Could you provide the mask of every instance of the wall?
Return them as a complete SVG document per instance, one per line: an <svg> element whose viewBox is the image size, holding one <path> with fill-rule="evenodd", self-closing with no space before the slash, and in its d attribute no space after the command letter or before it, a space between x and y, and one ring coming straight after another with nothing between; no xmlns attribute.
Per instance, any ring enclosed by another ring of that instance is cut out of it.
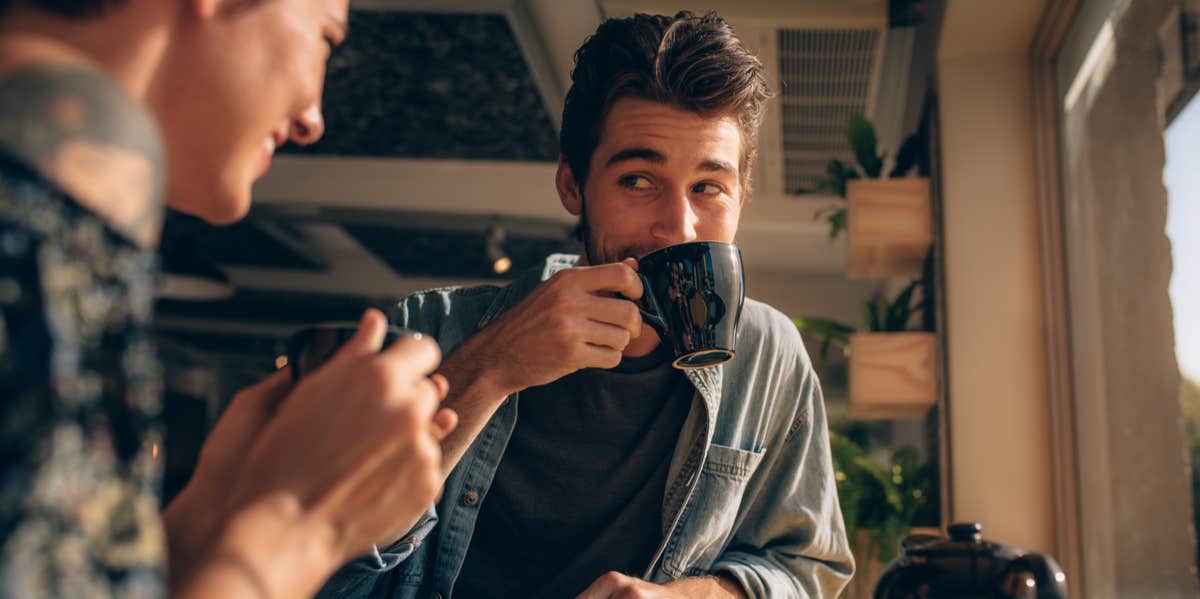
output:
<svg viewBox="0 0 1200 599"><path fill-rule="evenodd" d="M1038 230L1027 52L1043 3L1033 0L996 3L958 1L948 5L938 52L937 88L940 106L948 357L951 520L982 522L985 538L1046 553L1053 549L1052 500L1049 459L1050 452Z"/></svg>
<svg viewBox="0 0 1200 599"><path fill-rule="evenodd" d="M862 313L861 306L880 290L882 283L875 281L850 281L840 274L809 273L766 270L748 268L746 274L747 296L771 305L791 317L816 317L833 318L852 325L861 325Z"/></svg>

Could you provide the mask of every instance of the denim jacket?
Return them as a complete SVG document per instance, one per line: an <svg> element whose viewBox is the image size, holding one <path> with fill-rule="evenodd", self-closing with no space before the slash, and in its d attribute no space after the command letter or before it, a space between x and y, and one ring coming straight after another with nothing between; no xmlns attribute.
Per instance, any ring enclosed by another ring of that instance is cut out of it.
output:
<svg viewBox="0 0 1200 599"><path fill-rule="evenodd" d="M836 598L855 570L838 501L821 390L796 328L787 317L761 302L745 300L736 347L737 359L720 366L686 372L697 393L680 434L668 475L663 504L661 545L644 574L644 579L661 584L684 577L722 573L738 581L751 598ZM520 393L513 393L491 418L449 477L440 500L407 536L391 546L348 564L329 581L318 597L448 599L466 555L477 515L516 424ZM575 266L578 257L558 254L507 287L448 288L419 293L401 300L392 316L394 324L435 336L445 354L524 298L533 288L559 270Z"/></svg>

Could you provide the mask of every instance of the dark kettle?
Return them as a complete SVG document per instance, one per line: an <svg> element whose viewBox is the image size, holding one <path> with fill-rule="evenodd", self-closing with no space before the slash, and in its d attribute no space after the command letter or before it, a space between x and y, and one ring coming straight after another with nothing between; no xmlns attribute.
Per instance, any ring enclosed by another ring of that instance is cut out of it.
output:
<svg viewBox="0 0 1200 599"><path fill-rule="evenodd" d="M948 526L949 538L931 535L910 535L901 541L901 555L884 570L873 595L874 599L952 598L957 599L1066 599L1066 577L1056 562L1049 556L1012 549L1003 545L982 540L980 523L959 523Z"/></svg>

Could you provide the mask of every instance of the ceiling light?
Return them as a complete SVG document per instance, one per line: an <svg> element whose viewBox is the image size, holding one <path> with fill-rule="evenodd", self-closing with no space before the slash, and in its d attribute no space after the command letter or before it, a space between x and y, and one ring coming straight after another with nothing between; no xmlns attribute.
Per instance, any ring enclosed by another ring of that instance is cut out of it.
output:
<svg viewBox="0 0 1200 599"><path fill-rule="evenodd" d="M485 250L486 256L496 274L503 274L510 270L512 266L512 261L503 248L503 244L506 238L506 233L502 226L496 225L492 225L487 230L485 236Z"/></svg>

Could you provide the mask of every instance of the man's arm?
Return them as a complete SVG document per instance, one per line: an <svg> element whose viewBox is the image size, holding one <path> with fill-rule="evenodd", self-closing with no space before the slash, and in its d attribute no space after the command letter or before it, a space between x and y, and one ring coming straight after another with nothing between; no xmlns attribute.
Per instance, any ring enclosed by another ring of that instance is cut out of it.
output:
<svg viewBox="0 0 1200 599"><path fill-rule="evenodd" d="M321 540L331 536L321 523L310 518L305 518L299 502L284 494L263 499L249 506L225 526L209 545L198 549L195 555L189 556L197 561L185 580L174 580L172 597L176 599L206 599L216 597L235 599L265 599L308 596L325 578L335 563L336 557Z"/></svg>
<svg viewBox="0 0 1200 599"><path fill-rule="evenodd" d="M612 598L633 599L746 599L747 596L736 581L727 577L713 576L686 578L663 585L658 585L615 572L609 572L598 579L579 595L578 599L608 599Z"/></svg>
<svg viewBox="0 0 1200 599"><path fill-rule="evenodd" d="M635 304L614 294L633 299L641 298L642 286L631 261L591 267L577 267L559 272L533 290L528 297L451 352L437 371L449 380L450 390L444 403L459 415L458 427L442 442L444 476L448 476L507 396L527 388L546 384L584 368L610 368L619 364L624 349L642 330L641 316Z"/></svg>
<svg viewBox="0 0 1200 599"><path fill-rule="evenodd" d="M442 405L458 414L457 426L442 441L442 481L452 472L481 431L509 395L529 387L546 384L579 369L591 367L608 368L620 363L622 350L641 330L641 316L633 302L613 296L618 295L635 299L641 296L641 284L631 261L594 267L579 267L561 271L534 289L522 302L448 352L437 372L449 382L449 391ZM338 571L319 593L318 598L364 597L378 577L406 559L432 530L438 516L433 508L420 517L406 535L389 546L384 544ZM429 320L455 313L453 299L441 298L431 302L428 296L420 294L402 300L392 318L393 324L439 337L438 324L430 325Z"/></svg>
<svg viewBox="0 0 1200 599"><path fill-rule="evenodd" d="M728 549L717 559L709 572L736 580L749 598L832 598L838 596L854 572L854 562L849 546L838 500L823 400L819 382L794 326L781 315L773 314L770 334L785 353L781 366L786 369L774 391L781 402L795 398L790 419L748 485L744 497L746 508L739 521L749 523L735 530Z"/></svg>

